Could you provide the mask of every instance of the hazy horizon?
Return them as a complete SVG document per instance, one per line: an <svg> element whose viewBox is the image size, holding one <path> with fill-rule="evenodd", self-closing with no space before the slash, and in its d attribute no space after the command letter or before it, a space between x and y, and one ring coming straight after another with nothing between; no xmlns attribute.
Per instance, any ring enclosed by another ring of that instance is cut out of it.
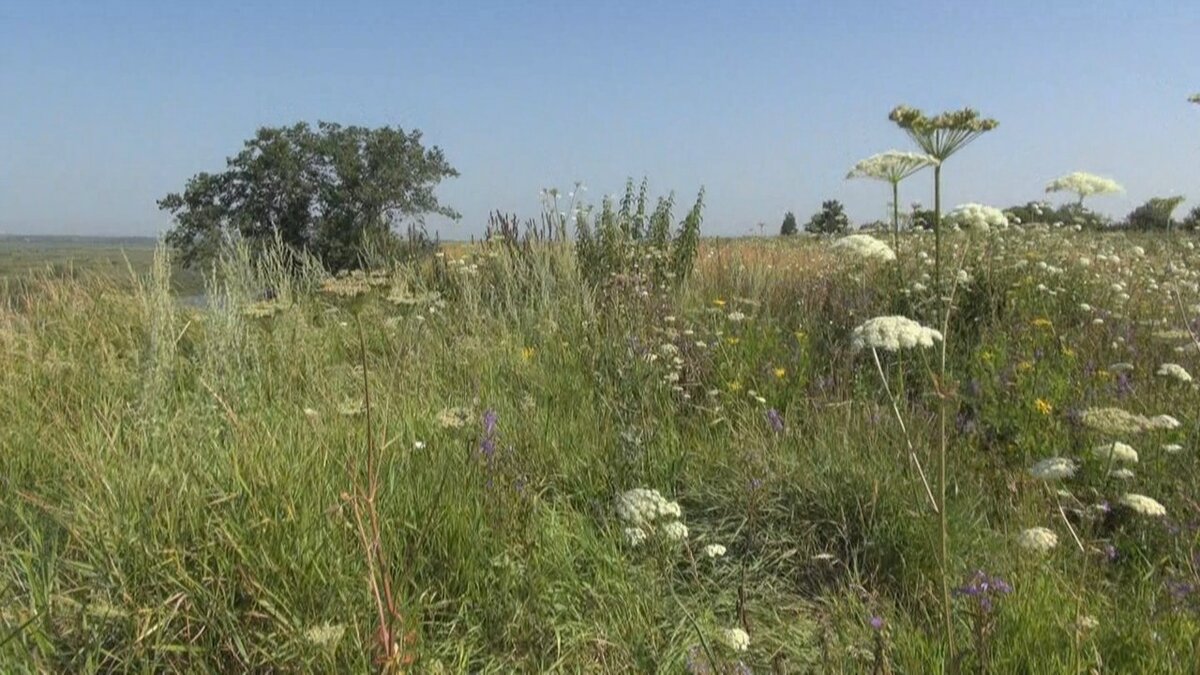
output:
<svg viewBox="0 0 1200 675"><path fill-rule="evenodd" d="M725 236L777 231L785 210L793 210L802 225L826 198L842 200L855 223L885 218L890 194L885 184L843 178L856 160L889 149L913 149L886 114L901 102L933 112L970 105L1001 124L946 164L943 205L972 201L1004 207L1044 197L1045 182L1076 169L1113 177L1127 188L1124 194L1088 199L1088 206L1118 218L1151 196L1188 195L1180 213L1200 202L1200 107L1186 100L1200 89L1200 6L1186 2L969 3L921 0L882 9L869 2L807 5L772 2L644 5L626 2L567 7L545 2L483 3L208 3L198 8L144 2L64 3L15 2L0 11L0 82L6 95L6 121L0 134L0 233L38 235L153 236L171 225L154 202L200 171L217 171L258 127L322 121L420 130L463 175L441 184L439 198L464 215L459 224L433 223L444 240L479 236L492 209L535 217L540 189L585 183L592 203L645 175L657 195L672 189L688 205L701 185L707 188L704 234ZM932 202L930 177L922 174L902 184L901 205Z"/></svg>

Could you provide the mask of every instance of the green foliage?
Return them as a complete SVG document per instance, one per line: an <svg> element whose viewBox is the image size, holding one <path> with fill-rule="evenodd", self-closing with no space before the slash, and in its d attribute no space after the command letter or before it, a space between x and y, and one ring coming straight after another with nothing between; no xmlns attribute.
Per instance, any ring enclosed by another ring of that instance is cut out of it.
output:
<svg viewBox="0 0 1200 675"><path fill-rule="evenodd" d="M1184 201L1184 196L1175 196L1171 197L1154 197L1135 209L1126 217L1125 224L1127 228L1138 230L1163 230L1170 229L1175 224L1172 218L1173 211Z"/></svg>
<svg viewBox="0 0 1200 675"><path fill-rule="evenodd" d="M846 232L849 228L850 224L848 216L844 213L844 207L838 200L828 200L823 202L821 210L812 216L806 226L806 231L824 234L837 234Z"/></svg>
<svg viewBox="0 0 1200 675"><path fill-rule="evenodd" d="M419 131L406 132L397 127L368 128L321 122L314 131L306 122L287 127L261 128L237 155L227 159L225 172L201 173L188 180L182 193L170 193L157 203L173 215L175 223L166 240L179 251L185 266L210 262L232 234L259 249L276 238L293 249L318 256L329 269L359 268L363 239L389 236L398 223L432 214L457 217L456 212L440 204L433 191L443 178L458 176L438 147L424 148Z"/></svg>
<svg viewBox="0 0 1200 675"><path fill-rule="evenodd" d="M645 178L636 192L631 178L618 205L606 198L602 203L599 214L593 218L594 209L582 207L574 209L576 232L575 252L583 278L595 286L648 284L656 288L675 286L684 281L692 272L698 246L703 207L704 189L700 190L692 207L676 229L673 221L674 193L659 198L651 212L648 185Z"/></svg>
<svg viewBox="0 0 1200 675"><path fill-rule="evenodd" d="M1200 205L1192 208L1186 217L1181 222L1182 226L1192 229L1200 229Z"/></svg>
<svg viewBox="0 0 1200 675"><path fill-rule="evenodd" d="M1025 224L1041 223L1055 225L1073 226L1077 225L1085 229L1097 230L1112 227L1111 219L1103 214L1093 211L1078 203L1069 203L1057 206L1045 201L1030 201L1025 204L1011 207L1005 210L1011 221L1015 217L1018 223Z"/></svg>
<svg viewBox="0 0 1200 675"><path fill-rule="evenodd" d="M788 211L785 215L781 226L780 235L787 236L798 234L798 226L794 212Z"/></svg>

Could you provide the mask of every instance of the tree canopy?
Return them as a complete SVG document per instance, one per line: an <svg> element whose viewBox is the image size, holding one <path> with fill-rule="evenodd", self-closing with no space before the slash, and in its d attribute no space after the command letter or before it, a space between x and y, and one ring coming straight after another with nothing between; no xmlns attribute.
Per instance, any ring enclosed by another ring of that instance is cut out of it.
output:
<svg viewBox="0 0 1200 675"><path fill-rule="evenodd" d="M433 191L443 178L458 176L438 147L424 148L419 130L407 132L397 127L368 128L320 122L315 130L304 122L286 127L261 127L237 155L226 159L226 170L220 173L201 172L188 180L182 192L167 194L157 205L174 216L174 225L167 235L167 242L178 249L185 265L194 265L213 256L227 237L238 234L253 245L278 237L284 244L317 256L332 270L358 266L360 246L365 236L392 235L395 226L408 219L419 223L429 213L457 219L458 213L440 204Z"/></svg>

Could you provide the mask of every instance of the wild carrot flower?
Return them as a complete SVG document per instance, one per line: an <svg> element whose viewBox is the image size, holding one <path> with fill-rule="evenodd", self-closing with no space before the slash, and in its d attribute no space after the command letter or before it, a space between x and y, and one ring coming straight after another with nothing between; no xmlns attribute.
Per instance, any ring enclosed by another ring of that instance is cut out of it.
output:
<svg viewBox="0 0 1200 675"><path fill-rule="evenodd" d="M1058 542L1057 535L1050 529L1043 527L1034 527L1023 530L1019 535L1017 539L1018 543L1022 548L1039 553L1045 553L1057 546Z"/></svg>
<svg viewBox="0 0 1200 675"><path fill-rule="evenodd" d="M1102 461L1111 461L1129 463L1138 463L1138 454L1132 447L1124 443L1118 441L1100 446L1093 450L1093 456Z"/></svg>
<svg viewBox="0 0 1200 675"><path fill-rule="evenodd" d="M1121 497L1120 503L1139 514L1154 517L1164 516L1166 512L1165 508L1157 501L1149 497L1143 495L1132 493L1128 493Z"/></svg>
<svg viewBox="0 0 1200 675"><path fill-rule="evenodd" d="M879 349L892 352L915 347L932 347L935 341L940 341L944 338L939 331L923 326L915 321L902 316L882 316L868 320L853 330L851 338L852 349L857 350L865 348Z"/></svg>
<svg viewBox="0 0 1200 675"><path fill-rule="evenodd" d="M745 630L736 627L724 629L720 634L721 642L735 652L743 652L747 650L749 645L750 639Z"/></svg>
<svg viewBox="0 0 1200 675"><path fill-rule="evenodd" d="M896 259L895 253L888 244L868 235L854 234L837 239L831 246L836 250L846 252L857 257L870 260L877 260L883 262L890 262Z"/></svg>
<svg viewBox="0 0 1200 675"><path fill-rule="evenodd" d="M709 544L704 547L703 552L704 555L709 558L715 558L724 556L726 553L726 547L719 544Z"/></svg>
<svg viewBox="0 0 1200 675"><path fill-rule="evenodd" d="M1051 457L1035 463L1029 470L1032 476L1043 481L1053 481L1073 477L1077 470L1077 466L1073 460L1061 457Z"/></svg>
<svg viewBox="0 0 1200 675"><path fill-rule="evenodd" d="M1177 363L1163 363L1156 372L1156 375L1171 378L1183 383L1188 383L1192 382L1193 378L1189 372Z"/></svg>

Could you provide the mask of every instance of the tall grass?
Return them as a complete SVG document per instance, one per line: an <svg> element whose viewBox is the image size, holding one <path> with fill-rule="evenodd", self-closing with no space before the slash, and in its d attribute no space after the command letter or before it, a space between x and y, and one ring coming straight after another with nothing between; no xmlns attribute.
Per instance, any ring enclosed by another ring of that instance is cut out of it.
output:
<svg viewBox="0 0 1200 675"><path fill-rule="evenodd" d="M840 261L821 240L701 242L694 273L677 287L642 294L620 284L589 284L566 243L484 244L454 256L416 257L378 269L363 296L321 294L323 278L312 264L279 251L259 259L233 247L212 273L205 307L174 302L165 251L133 291L98 278L34 279L0 313L0 505L0 661L6 671L365 671L377 668L380 617L368 577L386 581L404 629L396 632L413 672L731 672L741 664L756 671L1194 672L1198 666L1196 597L1180 589L1197 581L1197 389L1152 375L1167 360L1200 372L1200 355L1167 332L1197 320L1199 258L1187 240L1075 234L1029 229L980 245L947 236L947 256L969 270L946 328L945 379L922 376L942 355L872 357L849 350L849 331L873 315L903 313L930 324L937 310L932 293L897 286L895 269ZM1096 465L1049 491L1026 472L1033 461L1051 455L1082 457L1103 438L1078 424L1073 410L1098 404L1178 417L1184 426L1131 439L1143 456L1133 483L1116 486ZM637 486L655 489L681 505L687 543L655 538L631 548L613 506L616 496ZM1116 508L1097 520L1087 509L1126 490L1150 494L1167 506L1167 520L1137 518ZM953 593L977 568L1011 583L980 625L974 597ZM1018 548L1015 533L1034 524L1056 528L1064 544L1041 557ZM374 471L378 533L363 539L356 523L355 496ZM926 468L948 463L933 517L907 448ZM928 278L928 239L913 234L903 279ZM750 634L749 650L736 653L722 641L722 631L737 626ZM959 660L952 662L945 643L945 586ZM1068 543L1060 502L1086 549ZM727 547L724 557L706 557L708 543ZM1109 371L1120 360L1134 364L1132 374Z"/></svg>

